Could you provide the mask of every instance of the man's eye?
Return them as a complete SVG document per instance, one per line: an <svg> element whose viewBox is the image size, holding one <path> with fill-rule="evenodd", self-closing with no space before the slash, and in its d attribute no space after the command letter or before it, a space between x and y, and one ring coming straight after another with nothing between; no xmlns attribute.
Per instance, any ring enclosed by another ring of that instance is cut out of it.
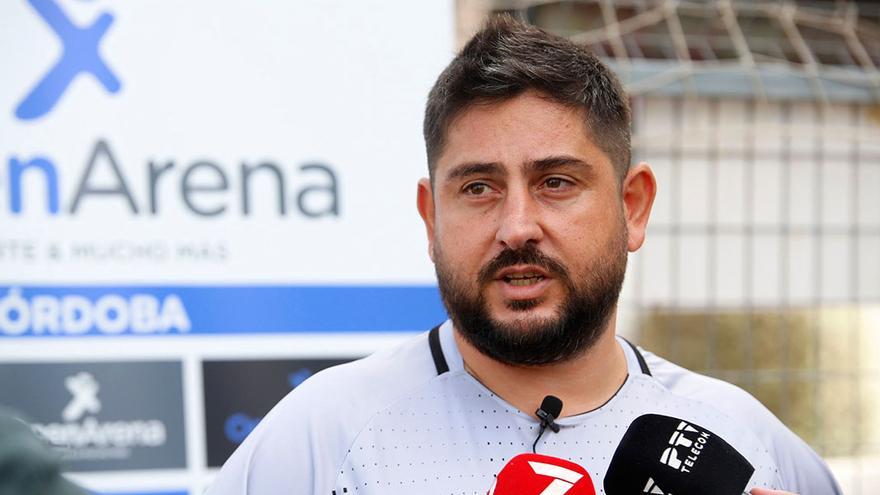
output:
<svg viewBox="0 0 880 495"><path fill-rule="evenodd" d="M552 177L545 181L545 186L549 189L561 189L571 185L571 182L565 179L560 178L556 177Z"/></svg>
<svg viewBox="0 0 880 495"><path fill-rule="evenodd" d="M466 194L473 195L481 195L485 194L489 192L489 186L483 183L473 183L465 186L464 191Z"/></svg>

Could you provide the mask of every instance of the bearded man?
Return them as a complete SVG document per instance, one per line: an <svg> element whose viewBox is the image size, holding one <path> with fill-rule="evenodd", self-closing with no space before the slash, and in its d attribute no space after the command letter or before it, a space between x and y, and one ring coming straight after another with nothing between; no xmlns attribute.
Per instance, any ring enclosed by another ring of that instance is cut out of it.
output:
<svg viewBox="0 0 880 495"><path fill-rule="evenodd" d="M823 461L755 399L734 386L689 372L616 337L616 307L629 253L641 247L656 190L656 181L647 163L630 166L630 112L625 94L613 73L588 52L566 40L501 16L489 22L440 75L428 98L424 126L429 176L418 183L417 207L426 227L429 251L450 320L400 347L322 372L294 390L272 410L223 467L210 494L277 493L294 494L487 493L505 464L522 452L539 452L579 469L578 482L534 472L572 494L599 492L624 433L637 418L650 414L676 418L684 435L695 424L725 439L753 469L745 486L758 495L785 489L811 495L840 493ZM676 446L694 444L690 439L671 441L662 457L663 469L680 468ZM561 400L562 408L539 418L535 414L548 394ZM635 482L648 493L667 493L652 478ZM688 463L694 470L700 461L696 455Z"/></svg>

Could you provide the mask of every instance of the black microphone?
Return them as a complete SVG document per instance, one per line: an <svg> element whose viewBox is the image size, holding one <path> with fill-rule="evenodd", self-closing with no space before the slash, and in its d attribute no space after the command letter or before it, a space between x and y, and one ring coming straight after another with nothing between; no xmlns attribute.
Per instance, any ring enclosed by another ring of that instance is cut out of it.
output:
<svg viewBox="0 0 880 495"><path fill-rule="evenodd" d="M549 427L554 433L558 433L560 428L555 422L555 421L560 415L563 405L562 401L557 397L548 394L543 400L540 407L535 414L541 421L541 425L545 428Z"/></svg>
<svg viewBox="0 0 880 495"><path fill-rule="evenodd" d="M676 418L654 414L646 414L635 419L626 432L612 459L604 480L604 490L607 495L657 494L694 495L742 495L755 468L728 443L712 432L696 424Z"/></svg>
<svg viewBox="0 0 880 495"><path fill-rule="evenodd" d="M535 442L533 444L533 453L536 452L536 448L537 444L544 432L546 428L550 428L554 433L558 433L560 429L559 425L555 423L555 419L560 416L563 405L561 399L551 395L547 395L543 400L540 407L536 410L535 414L539 418L541 426Z"/></svg>

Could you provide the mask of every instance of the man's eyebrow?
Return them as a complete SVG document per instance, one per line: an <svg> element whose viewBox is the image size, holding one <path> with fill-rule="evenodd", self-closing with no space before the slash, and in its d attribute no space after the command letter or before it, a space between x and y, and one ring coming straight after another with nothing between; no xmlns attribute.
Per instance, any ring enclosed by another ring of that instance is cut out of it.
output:
<svg viewBox="0 0 880 495"><path fill-rule="evenodd" d="M473 163L466 163L460 164L451 169L446 175L445 179L448 181L459 179L474 175L485 174L497 174L503 172L503 167L497 162L477 162Z"/></svg>
<svg viewBox="0 0 880 495"><path fill-rule="evenodd" d="M524 165L524 167L527 171L538 172L545 172L564 167L576 167L585 169L586 172L591 175L595 173L593 165L576 157L567 155L557 155L535 160Z"/></svg>

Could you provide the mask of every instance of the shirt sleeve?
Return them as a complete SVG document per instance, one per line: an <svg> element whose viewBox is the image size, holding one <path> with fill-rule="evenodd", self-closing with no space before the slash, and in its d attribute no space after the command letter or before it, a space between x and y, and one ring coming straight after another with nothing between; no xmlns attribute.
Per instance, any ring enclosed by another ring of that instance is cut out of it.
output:
<svg viewBox="0 0 880 495"><path fill-rule="evenodd" d="M749 393L731 384L686 370L648 352L643 352L649 365L658 380L675 393L697 400L718 408L741 423L754 434L775 461L783 489L802 495L842 495L841 490L828 467L816 452L786 426L769 410Z"/></svg>
<svg viewBox="0 0 880 495"><path fill-rule="evenodd" d="M207 495L245 495L279 493L294 495L308 495L319 493L316 481L321 475L315 471L320 467L314 451L313 439L306 418L296 418L297 401L289 395L266 416L226 462L207 491Z"/></svg>
<svg viewBox="0 0 880 495"><path fill-rule="evenodd" d="M409 391L423 386L437 377L430 354L425 333L396 348L378 352L370 357L322 370L294 389L272 409L226 462L208 490L207 495L332 495L342 465L352 444L378 411L383 410Z"/></svg>
<svg viewBox="0 0 880 495"><path fill-rule="evenodd" d="M339 374L335 371L325 370L293 390L272 409L226 462L207 491L207 495L256 495L282 493L286 495L331 495L337 474L337 467L342 463L349 445L361 426L361 415L339 413L346 409L345 400L332 390L331 383L335 380L327 380L325 376Z"/></svg>
<svg viewBox="0 0 880 495"><path fill-rule="evenodd" d="M769 443L780 471L780 475L785 489L801 495L842 495L842 491L836 481L827 465L818 454L767 410L763 409L768 417L762 420L769 424L768 431L763 434L765 443Z"/></svg>

